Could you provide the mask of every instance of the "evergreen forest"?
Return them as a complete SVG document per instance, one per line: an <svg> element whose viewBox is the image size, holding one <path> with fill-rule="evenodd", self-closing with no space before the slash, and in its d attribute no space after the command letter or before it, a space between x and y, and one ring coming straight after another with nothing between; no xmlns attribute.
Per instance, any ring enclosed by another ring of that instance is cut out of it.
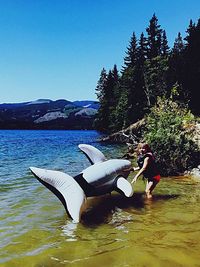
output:
<svg viewBox="0 0 200 267"><path fill-rule="evenodd" d="M199 124L200 106L199 102L200 80L200 18L196 23L190 20L185 36L182 38L180 31L177 35L172 48L169 47L166 32L159 24L157 16L154 13L146 29L145 33L142 32L138 39L134 31L131 37L124 58L122 69L118 70L115 64L111 70L102 69L96 88L97 97L100 103L100 107L95 122L95 128L100 131L109 134L125 129L132 124L144 118L146 119L146 126L143 131L142 135L142 139L150 144L151 148L157 153L157 157L160 163L162 171L161 175L176 175L199 165L200 152L198 145L194 140L195 130L195 126L198 121Z"/></svg>
<svg viewBox="0 0 200 267"><path fill-rule="evenodd" d="M96 88L97 97L100 103L100 107L95 124L96 129L103 132L110 133L120 130L139 120L149 113L151 108L157 103L158 97L162 97L169 98L173 94L173 99L180 104L189 108L194 115L199 116L200 114L199 96L200 82L200 18L196 24L191 19L184 38L178 33L172 48L169 47L166 33L158 23L158 19L154 13L146 30L146 34L142 33L138 39L133 31L133 33L126 51L125 52L124 63L120 72L115 64L108 72L103 68L100 75Z"/></svg>

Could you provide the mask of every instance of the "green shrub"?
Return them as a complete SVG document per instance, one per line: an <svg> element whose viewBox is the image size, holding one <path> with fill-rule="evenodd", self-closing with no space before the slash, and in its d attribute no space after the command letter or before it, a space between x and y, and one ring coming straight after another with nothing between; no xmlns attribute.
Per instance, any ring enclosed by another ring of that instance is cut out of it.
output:
<svg viewBox="0 0 200 267"><path fill-rule="evenodd" d="M194 141L195 118L187 108L184 108L179 104L171 100L173 99L158 98L157 105L152 108L150 113L147 117L147 125L144 133L144 137L145 141L149 144L154 152L159 163L161 173L163 176L172 175L177 175L182 173L185 171L197 166L199 164L200 152L197 145Z"/></svg>

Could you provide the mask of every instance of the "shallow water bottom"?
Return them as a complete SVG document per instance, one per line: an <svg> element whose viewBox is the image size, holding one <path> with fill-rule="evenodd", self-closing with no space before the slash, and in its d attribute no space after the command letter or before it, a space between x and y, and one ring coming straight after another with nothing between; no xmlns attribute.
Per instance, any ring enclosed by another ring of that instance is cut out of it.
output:
<svg viewBox="0 0 200 267"><path fill-rule="evenodd" d="M99 267L104 265L119 267L123 266L154 267L160 266L165 267L173 266L177 267L188 266L192 267L200 266L200 218L199 214L200 206L200 182L190 177L163 178L155 190L153 200L147 200L143 193L145 184L140 179L135 186L135 192L132 198L127 198L117 193L100 197L88 199L87 210L83 213L81 223L77 224L72 222L65 213L63 206L46 188L36 187L26 199L4 211L1 216L1 239L0 266L9 267L17 267L24 266L35 267L50 266ZM2 204L8 200L4 198Z"/></svg>

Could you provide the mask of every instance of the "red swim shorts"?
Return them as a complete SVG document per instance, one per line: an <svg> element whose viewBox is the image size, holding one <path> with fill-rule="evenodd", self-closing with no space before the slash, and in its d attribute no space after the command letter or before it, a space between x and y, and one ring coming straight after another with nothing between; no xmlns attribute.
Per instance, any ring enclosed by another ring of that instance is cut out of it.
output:
<svg viewBox="0 0 200 267"><path fill-rule="evenodd" d="M159 176L161 175L157 175L153 177L155 181L156 180L158 182L159 182L161 177Z"/></svg>

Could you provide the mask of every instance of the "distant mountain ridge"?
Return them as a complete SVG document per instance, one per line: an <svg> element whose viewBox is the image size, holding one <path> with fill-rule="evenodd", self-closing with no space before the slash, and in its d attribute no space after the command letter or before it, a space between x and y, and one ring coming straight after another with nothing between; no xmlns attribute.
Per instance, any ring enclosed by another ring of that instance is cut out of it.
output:
<svg viewBox="0 0 200 267"><path fill-rule="evenodd" d="M55 100L55 101L48 99L39 99L34 101L18 103L6 103L0 104L0 129L93 129L93 123L97 113L100 104L96 101L85 100L83 101L73 101L73 102L63 99Z"/></svg>

